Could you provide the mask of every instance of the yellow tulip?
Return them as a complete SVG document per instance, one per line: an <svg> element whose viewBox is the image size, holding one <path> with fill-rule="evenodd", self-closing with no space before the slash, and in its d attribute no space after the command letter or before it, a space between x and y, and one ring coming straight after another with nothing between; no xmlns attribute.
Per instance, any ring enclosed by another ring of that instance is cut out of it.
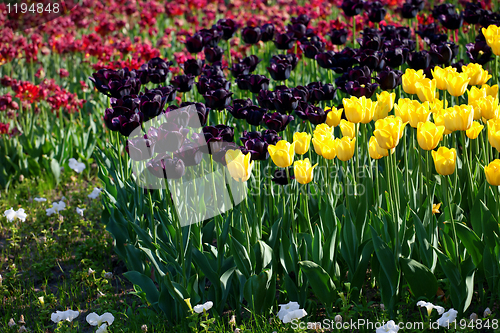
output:
<svg viewBox="0 0 500 333"><path fill-rule="evenodd" d="M386 91L384 91L380 94L376 94L377 98L377 105L373 119L375 121L387 117L389 112L393 109L394 105L395 97L395 93L390 93Z"/></svg>
<svg viewBox="0 0 500 333"><path fill-rule="evenodd" d="M348 136L346 137L354 138L356 135L356 130L355 127L357 126L353 123L342 119L340 123L340 127L341 131L343 137Z"/></svg>
<svg viewBox="0 0 500 333"><path fill-rule="evenodd" d="M415 83L415 87L416 89L417 95L421 102L433 102L436 98L436 80L433 80L426 78L423 79Z"/></svg>
<svg viewBox="0 0 500 333"><path fill-rule="evenodd" d="M431 113L428 102L421 104L417 102L413 104L414 108L413 110L409 110L409 122L411 127L416 128L417 128L419 122L427 122Z"/></svg>
<svg viewBox="0 0 500 333"><path fill-rule="evenodd" d="M398 100L397 104L394 105L395 113L396 116L401 118L403 122L409 122L409 114L420 104L418 101L409 99L407 98L403 98Z"/></svg>
<svg viewBox="0 0 500 333"><path fill-rule="evenodd" d="M469 89L468 91L468 104L471 104L478 101L482 98L486 97L486 89L481 88L481 89L478 88L474 86Z"/></svg>
<svg viewBox="0 0 500 333"><path fill-rule="evenodd" d="M500 56L500 28L495 25L489 25L487 29L483 28L482 29L483 34L486 40L486 43L491 47L493 52L496 56Z"/></svg>
<svg viewBox="0 0 500 333"><path fill-rule="evenodd" d="M293 141L295 144L295 153L299 155L302 155L306 153L309 149L310 144L311 140L311 135L305 132L295 132L293 135Z"/></svg>
<svg viewBox="0 0 500 333"><path fill-rule="evenodd" d="M482 65L475 63L470 63L466 66L462 66L462 71L466 73L467 73L468 77L470 78L469 85L482 85L486 83L492 76L488 74L488 71L484 70L482 66Z"/></svg>
<svg viewBox="0 0 500 333"><path fill-rule="evenodd" d="M333 132L333 127L331 127L325 123L324 123L317 125L313 133L314 136L319 135L331 135Z"/></svg>
<svg viewBox="0 0 500 333"><path fill-rule="evenodd" d="M453 173L455 169L456 163L456 152L455 148L449 149L446 147L441 147L436 151L431 152L433 158L436 171L441 175L449 175Z"/></svg>
<svg viewBox="0 0 500 333"><path fill-rule="evenodd" d="M438 126L445 126L444 115L445 110L442 110L442 111L438 113L433 115L434 123ZM445 128L444 134L447 135L452 133L453 132L449 130Z"/></svg>
<svg viewBox="0 0 500 333"><path fill-rule="evenodd" d="M470 79L467 74L468 73L459 73L449 72L448 76L445 79L445 80L447 84L447 90L449 94L456 97L464 94L468 85L470 81Z"/></svg>
<svg viewBox="0 0 500 333"><path fill-rule="evenodd" d="M381 148L386 149L392 149L396 147L403 134L404 128L407 123L402 121L401 118L397 117L391 115L383 119L380 119L375 122L375 130L373 133L376 138L378 143Z"/></svg>
<svg viewBox="0 0 500 333"><path fill-rule="evenodd" d="M319 155L325 158L330 160L335 158L336 156L336 142L333 137L332 135L327 135L323 136L315 136L312 140L315 152Z"/></svg>
<svg viewBox="0 0 500 333"><path fill-rule="evenodd" d="M491 96L497 98L498 96L498 92L499 88L498 85L488 86L490 85L485 84L483 85L482 85L481 89L484 90L487 96Z"/></svg>
<svg viewBox="0 0 500 333"><path fill-rule="evenodd" d="M293 162L294 158L294 149L295 143L290 144L290 143L284 140L279 140L276 145L268 145L268 151L274 163L279 167L285 168L290 166Z"/></svg>
<svg viewBox="0 0 500 333"><path fill-rule="evenodd" d="M312 166L308 158L303 159L305 160L299 160L294 162L294 175L296 180L301 184L307 184L311 182L313 178L313 172L314 168L319 164Z"/></svg>
<svg viewBox="0 0 500 333"><path fill-rule="evenodd" d="M476 113L474 119L480 119L481 116L488 120L498 118L500 113L500 109L499 102L498 98L495 98L491 96L486 96L475 102L473 105L474 108L478 108L479 110L478 112L480 117L476 118Z"/></svg>
<svg viewBox="0 0 500 333"><path fill-rule="evenodd" d="M433 77L436 81L436 85L439 90L447 90L447 86L445 78L448 76L449 72L456 72L456 68L449 66L451 67L442 68L438 66L435 66L434 69L431 69L431 74L432 72Z"/></svg>
<svg viewBox="0 0 500 333"><path fill-rule="evenodd" d="M342 139L335 139L336 143L336 145L337 157L342 161L346 161L350 160L353 156L354 154L356 138L343 137Z"/></svg>
<svg viewBox="0 0 500 333"><path fill-rule="evenodd" d="M360 98L353 96L349 99L345 98L343 100L344 111L347 119L348 120L353 123L367 123L371 121L375 112L375 109L377 105L377 102L373 102L371 99L367 99L364 95Z"/></svg>
<svg viewBox="0 0 500 333"><path fill-rule="evenodd" d="M438 99L433 100L435 101L429 103L429 107L432 114L436 114L441 112L443 109L447 107L447 101L443 101Z"/></svg>
<svg viewBox="0 0 500 333"><path fill-rule="evenodd" d="M420 146L424 150L432 150L436 148L438 144L442 139L445 128L444 126L437 126L431 122L422 122L418 124L417 131L417 140Z"/></svg>
<svg viewBox="0 0 500 333"><path fill-rule="evenodd" d="M469 105L455 105L454 107L445 109L444 112L444 124L446 128L451 131L464 131L468 129L472 126L473 121L474 113L473 107Z"/></svg>
<svg viewBox="0 0 500 333"><path fill-rule="evenodd" d="M390 150L381 148L378 143L376 137L372 136L369 141L369 154L371 158L375 159L379 159L383 157L388 156Z"/></svg>
<svg viewBox="0 0 500 333"><path fill-rule="evenodd" d="M440 213L439 209L440 209L442 203L437 203L439 204L433 204L432 213L435 214Z"/></svg>
<svg viewBox="0 0 500 333"><path fill-rule="evenodd" d="M484 168L485 173L487 182L491 185L494 186L500 186L500 159L496 159L489 164L489 165Z"/></svg>
<svg viewBox="0 0 500 333"><path fill-rule="evenodd" d="M481 131L483 130L484 126L479 123L475 121L474 121L470 128L466 131L466 135L471 139L476 139Z"/></svg>
<svg viewBox="0 0 500 333"><path fill-rule="evenodd" d="M334 107L330 108L326 108L325 111L326 112L328 111L327 115L326 124L331 127L335 127L339 125L341 118L343 110L344 109L338 109Z"/></svg>
<svg viewBox="0 0 500 333"><path fill-rule="evenodd" d="M490 144L499 151L500 151L500 119L492 119L487 122L488 128L488 139Z"/></svg>
<svg viewBox="0 0 500 333"><path fill-rule="evenodd" d="M402 77L402 82L403 90L408 94L416 94L417 92L415 85L415 83L426 77L425 76L422 69L417 71L409 68L408 67Z"/></svg>
<svg viewBox="0 0 500 333"><path fill-rule="evenodd" d="M251 153L247 153L245 156L240 150L228 150L225 155L225 158L227 162L227 167L230 174L233 179L240 182L245 182L249 179L254 165L254 161L250 161L251 159Z"/></svg>

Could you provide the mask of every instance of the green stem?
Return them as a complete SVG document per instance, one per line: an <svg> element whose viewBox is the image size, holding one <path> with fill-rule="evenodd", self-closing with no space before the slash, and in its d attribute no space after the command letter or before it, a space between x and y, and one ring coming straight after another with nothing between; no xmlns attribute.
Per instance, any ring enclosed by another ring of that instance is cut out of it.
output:
<svg viewBox="0 0 500 333"><path fill-rule="evenodd" d="M460 259L459 254L458 241L455 224L451 208L451 201L449 195L449 188L448 179L445 175L444 177L445 187L445 193L446 205L448 209L450 216L452 227L453 232L456 258L456 265L459 271L460 271Z"/></svg>

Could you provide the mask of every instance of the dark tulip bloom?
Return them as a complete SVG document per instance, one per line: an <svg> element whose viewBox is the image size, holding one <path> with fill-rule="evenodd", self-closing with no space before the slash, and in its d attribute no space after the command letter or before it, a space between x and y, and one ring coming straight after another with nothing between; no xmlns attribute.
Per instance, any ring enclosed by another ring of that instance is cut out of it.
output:
<svg viewBox="0 0 500 333"><path fill-rule="evenodd" d="M412 5L411 3L407 2L405 3L404 3L401 9L401 14L403 18L410 19L415 18L419 12L418 7Z"/></svg>
<svg viewBox="0 0 500 333"><path fill-rule="evenodd" d="M327 35L330 37L331 41L334 45L342 45L346 43L348 35L348 33L346 29L342 28L343 29L334 29L330 31Z"/></svg>
<svg viewBox="0 0 500 333"><path fill-rule="evenodd" d="M327 83L322 85L319 89L314 89L314 92L313 90L315 100L322 101L332 100L334 99L336 90L332 83Z"/></svg>
<svg viewBox="0 0 500 333"><path fill-rule="evenodd" d="M205 58L209 63L213 63L221 61L224 53L223 49L218 46L216 46L212 48L205 47L204 50Z"/></svg>
<svg viewBox="0 0 500 333"><path fill-rule="evenodd" d="M376 23L378 23L382 21L385 17L387 12L383 5L380 1L374 1L367 6L368 16L369 21Z"/></svg>
<svg viewBox="0 0 500 333"><path fill-rule="evenodd" d="M191 90L194 84L194 76L189 74L190 75L179 75L172 78L171 83L171 84L181 92L187 92Z"/></svg>
<svg viewBox="0 0 500 333"><path fill-rule="evenodd" d="M294 120L294 117L290 115L284 115L278 112L273 112L275 113L268 113L264 115L264 121L265 125L268 129L273 130L277 132L279 132L283 131L290 122Z"/></svg>
<svg viewBox="0 0 500 333"><path fill-rule="evenodd" d="M140 112L140 99L135 96L126 96L122 99L111 98L111 108L106 109L104 117L104 122L109 129L113 131L118 131L125 136L129 136L134 129L141 125L144 120L144 116L142 112Z"/></svg>
<svg viewBox="0 0 500 333"><path fill-rule="evenodd" d="M171 66L173 62L167 62L159 57L155 57L148 61L148 63L142 66L140 70L144 72L143 76L147 76L147 79L143 79L141 76L141 82L145 84L145 83L150 82L157 84L166 82L168 73L170 72L169 66Z"/></svg>
<svg viewBox="0 0 500 333"><path fill-rule="evenodd" d="M306 87L308 91L309 95L309 97L308 101L311 103L316 103L320 101L318 99L317 101L314 91L317 90L321 89L322 83L320 82L310 82ZM303 101L299 101L302 102L299 104L302 104Z"/></svg>
<svg viewBox="0 0 500 333"><path fill-rule="evenodd" d="M487 12L482 8L481 3L476 3L468 2L466 5L465 9L463 12L464 21L470 24L479 24L481 17Z"/></svg>
<svg viewBox="0 0 500 333"><path fill-rule="evenodd" d="M224 89L218 89L214 91L210 91L206 92L203 96L204 96L206 106L212 109L221 110L225 108L229 105L230 105L232 92L230 92Z"/></svg>
<svg viewBox="0 0 500 333"><path fill-rule="evenodd" d="M292 66L292 70L294 70L297 66L299 60L296 54L292 53L294 54L278 55L272 57L278 57L286 59Z"/></svg>
<svg viewBox="0 0 500 333"><path fill-rule="evenodd" d="M295 86L292 91L294 96L298 98L300 102L308 102L309 100L309 91L306 87L300 86Z"/></svg>
<svg viewBox="0 0 500 333"><path fill-rule="evenodd" d="M295 67L299 59L294 55L288 56L290 55L276 55L271 58L270 64L267 68L271 76L274 80L281 81L287 80L290 76L292 71Z"/></svg>
<svg viewBox="0 0 500 333"><path fill-rule="evenodd" d="M432 17L433 15L434 19L439 20L439 17L442 15L450 15L456 12L455 7L453 4L449 3L445 3L434 7L432 11Z"/></svg>
<svg viewBox="0 0 500 333"><path fill-rule="evenodd" d="M250 72L250 70L248 66L243 63L239 62L240 63L233 63L231 68L230 69L232 75L236 78L240 77L242 75L248 75Z"/></svg>
<svg viewBox="0 0 500 333"><path fill-rule="evenodd" d="M421 38L425 39L426 37L428 38L433 35L436 35L438 32L438 27L436 23L431 23L429 24L423 25L419 25L419 30L416 31L416 32Z"/></svg>
<svg viewBox="0 0 500 333"><path fill-rule="evenodd" d="M155 147L155 153L175 152L181 147L184 142L186 136L186 132L183 127L173 122L164 122L157 130L157 137Z"/></svg>
<svg viewBox="0 0 500 333"><path fill-rule="evenodd" d="M184 102L180 104L180 108L185 107L190 105L194 105L196 109L196 113L189 113L189 116L187 126L194 128L197 128L201 126L205 126L207 121L207 117L209 113L210 109L207 109L205 105L203 103L195 102Z"/></svg>
<svg viewBox="0 0 500 333"><path fill-rule="evenodd" d="M463 59L460 60L456 62L451 64L451 67L456 69L457 72L460 73L462 72L462 66L464 66L466 65Z"/></svg>
<svg viewBox="0 0 500 333"><path fill-rule="evenodd" d="M247 114L246 121L247 119L248 124L256 126L258 126L261 124L265 114L267 110L254 105L250 105L252 106L245 107Z"/></svg>
<svg viewBox="0 0 500 333"><path fill-rule="evenodd" d="M219 19L217 23L216 28L220 31L222 32L222 37L224 40L228 40L233 37L234 33L237 31L238 27L234 20L230 19Z"/></svg>
<svg viewBox="0 0 500 333"><path fill-rule="evenodd" d="M249 111L245 108L252 105L252 101L249 99L243 100L245 99L236 99L232 101L234 105L226 107L228 108L226 109L232 114L234 118L239 119L246 119L248 112Z"/></svg>
<svg viewBox="0 0 500 333"><path fill-rule="evenodd" d="M296 17L292 17L291 20L292 23L295 24L299 23L302 24L307 27L311 19L307 14L302 14Z"/></svg>
<svg viewBox="0 0 500 333"><path fill-rule="evenodd" d="M378 71L382 70L385 66L385 61L382 52L376 51L369 49L365 50L361 50L358 54L358 61L362 64L373 70Z"/></svg>
<svg viewBox="0 0 500 333"><path fill-rule="evenodd" d="M224 74L221 62L216 62L211 65L205 65L202 70L202 74L210 78L215 77L224 77Z"/></svg>
<svg viewBox="0 0 500 333"><path fill-rule="evenodd" d="M341 7L341 8L344 12L346 16L351 17L355 16L361 13L362 10L364 5L364 1L360 0L343 0Z"/></svg>
<svg viewBox="0 0 500 333"><path fill-rule="evenodd" d="M340 74L344 72L349 68L350 68L359 61L356 59L356 55L357 55L356 51L348 47L346 47L341 51L335 54L333 58L333 65L331 69Z"/></svg>
<svg viewBox="0 0 500 333"><path fill-rule="evenodd" d="M500 26L500 13L491 12L487 10L481 18L479 22L481 26L486 28L490 25L493 25Z"/></svg>
<svg viewBox="0 0 500 333"><path fill-rule="evenodd" d="M304 24L298 23L293 23L295 24L291 24L287 25L287 33L290 33L296 39L300 39L305 36L307 29L307 28Z"/></svg>
<svg viewBox="0 0 500 333"><path fill-rule="evenodd" d="M198 32L202 37L203 41L203 45L206 47L210 47L212 48L217 46L217 44L221 41L222 37L222 33L220 32L215 28L210 28L212 29L202 29Z"/></svg>
<svg viewBox="0 0 500 333"><path fill-rule="evenodd" d="M310 40L306 40L302 42L300 46L303 53L305 57L311 59L315 59L315 56L320 53L318 52L323 52L325 47L325 44L317 37L315 38L311 38Z"/></svg>
<svg viewBox="0 0 500 333"><path fill-rule="evenodd" d="M262 34L260 27L252 27L248 26L242 30L242 37L243 41L247 44L256 44L261 40Z"/></svg>
<svg viewBox="0 0 500 333"><path fill-rule="evenodd" d="M121 98L128 95L136 95L139 93L141 86L141 80L139 79L136 71L129 71L127 67L123 69L117 70L102 69L95 73L88 79L93 82L96 89L100 92L108 96L116 98Z"/></svg>
<svg viewBox="0 0 500 333"><path fill-rule="evenodd" d="M153 156L153 150L155 142L152 139L148 138L148 134L143 136L140 136L132 138L127 139L126 144L126 150L132 160L137 161L143 161L149 159Z"/></svg>
<svg viewBox="0 0 500 333"><path fill-rule="evenodd" d="M415 70L426 69L424 68L430 67L429 66L431 62L431 57L428 51L424 50L423 51L415 52L411 52L408 57L407 64L408 62L409 67Z"/></svg>
<svg viewBox="0 0 500 333"><path fill-rule="evenodd" d="M237 85L240 90L245 90L245 91L250 89L249 84L250 75L240 75L236 80Z"/></svg>
<svg viewBox="0 0 500 333"><path fill-rule="evenodd" d="M186 75L199 76L202 72L202 70L204 63L202 60L196 59L189 59L184 62L184 64L180 67L182 67L184 72Z"/></svg>
<svg viewBox="0 0 500 333"><path fill-rule="evenodd" d="M260 106L267 109L271 110L275 110L274 101L276 95L275 92L267 90L261 90L258 94L257 98L259 105Z"/></svg>
<svg viewBox="0 0 500 333"><path fill-rule="evenodd" d="M383 54L383 58L385 61L386 65L392 68L397 68L404 64L407 60L409 54L409 50L401 47L386 50Z"/></svg>
<svg viewBox="0 0 500 333"><path fill-rule="evenodd" d="M386 67L383 71L379 72L378 76L374 79L379 83L381 89L384 90L390 90L394 89L402 83L402 72L398 70L394 70L388 67Z"/></svg>
<svg viewBox="0 0 500 333"><path fill-rule="evenodd" d="M367 82L361 85L359 81L351 81L346 84L346 89L347 93L351 95L359 98L363 96L367 98L371 98L379 85L377 84Z"/></svg>
<svg viewBox="0 0 500 333"><path fill-rule="evenodd" d="M492 55L493 55L491 47L489 47L485 41L478 41L474 43L470 43L466 45L467 52L467 56L468 56L471 62L480 64L484 65L488 62L493 59Z"/></svg>
<svg viewBox="0 0 500 333"><path fill-rule="evenodd" d="M162 96L162 94L154 91L156 90L150 90L143 94L139 95L140 103L140 109L144 116L144 120L146 121L155 117L159 115L163 109L165 105L166 101L166 96Z"/></svg>
<svg viewBox="0 0 500 333"><path fill-rule="evenodd" d="M164 115L164 120L167 122L177 124L179 128L179 131L183 131L181 132L183 133L190 130L184 128L188 126L190 115L187 109L181 108L177 107L179 106L172 105L168 107L167 107L163 115ZM175 109L175 112L171 112L174 111Z"/></svg>
<svg viewBox="0 0 500 333"><path fill-rule="evenodd" d="M441 15L439 18L440 23L446 28L452 30L458 30L463 24L463 16L462 14L458 14L454 12L454 13L446 15Z"/></svg>
<svg viewBox="0 0 500 333"><path fill-rule="evenodd" d="M300 97L295 96L291 90L287 88L282 90L275 90L275 97L273 101L274 106L276 111L283 114L288 114L292 112L297 106L300 99Z"/></svg>
<svg viewBox="0 0 500 333"><path fill-rule="evenodd" d="M202 129L205 140L208 146L201 148L203 152L210 154L218 152L222 147L224 143L233 142L234 140L234 129L231 127L220 124L222 125L210 126L206 126Z"/></svg>
<svg viewBox="0 0 500 333"><path fill-rule="evenodd" d="M396 27L396 35L399 39L403 40L404 39L411 39L411 28L406 26Z"/></svg>
<svg viewBox="0 0 500 333"><path fill-rule="evenodd" d="M296 115L301 119L305 121L309 120L308 119L306 114L305 111L309 105L308 103L300 101L297 107L294 111L295 115Z"/></svg>
<svg viewBox="0 0 500 333"><path fill-rule="evenodd" d="M287 32L289 33L278 34L274 40L274 43L277 49L283 50L287 50L291 49L294 45L297 39L293 33Z"/></svg>
<svg viewBox="0 0 500 333"><path fill-rule="evenodd" d="M257 56L253 55L250 55L250 56L243 58L245 59L240 60L240 64L241 63L248 67L249 72L253 72L255 71L257 66L261 61L263 59L259 59Z"/></svg>
<svg viewBox="0 0 500 333"><path fill-rule="evenodd" d="M430 52L429 52L433 62L438 65L443 65L448 66L456 55L458 54L458 45L452 42L445 42L447 43L442 43L438 45L434 44L430 46Z"/></svg>
<svg viewBox="0 0 500 333"><path fill-rule="evenodd" d="M281 138L277 133L276 131L272 130L264 130L261 132L261 136L263 140L269 144L274 145L276 145L278 141L282 140L281 139Z"/></svg>
<svg viewBox="0 0 500 333"><path fill-rule="evenodd" d="M274 172L273 176L272 181L277 184L283 186L290 184L295 177L293 175L293 167L289 167L288 170L288 175L286 169L281 168L277 168Z"/></svg>
<svg viewBox="0 0 500 333"><path fill-rule="evenodd" d="M117 118L113 118L113 122L117 122L119 123L119 127L118 131L124 136L128 136L138 127L143 123L144 119L143 115L141 112L137 112L129 116L122 115Z"/></svg>
<svg viewBox="0 0 500 333"><path fill-rule="evenodd" d="M324 110L323 108L314 106L309 104L306 108L305 110L305 114L307 118L311 123L312 124L317 125L325 122L327 118L327 114Z"/></svg>
<svg viewBox="0 0 500 333"><path fill-rule="evenodd" d="M203 153L202 152L197 145L191 142L186 142L178 151L174 153L174 157L178 158L178 159L183 161L183 162L186 167L198 165L201 161L203 157Z"/></svg>
<svg viewBox="0 0 500 333"><path fill-rule="evenodd" d="M239 146L233 142L228 142L230 143L225 143L218 152L214 152L212 155L213 160L225 166L227 165L227 162L225 158L226 152L229 150L238 150L242 151L244 147Z"/></svg>
<svg viewBox="0 0 500 333"><path fill-rule="evenodd" d="M147 170L152 174L158 178L167 179L180 179L184 175L185 171L185 167L184 162L180 159L176 157L171 157L167 155L160 155L146 164Z"/></svg>
<svg viewBox="0 0 500 333"><path fill-rule="evenodd" d="M189 53L193 53L194 54L198 53L202 51L204 45L203 42L203 37L199 34L197 33L192 36L187 36L185 44L187 49Z"/></svg>
<svg viewBox="0 0 500 333"><path fill-rule="evenodd" d="M248 84L249 91L253 93L258 93L262 90L267 90L269 85L269 79L263 75L257 75L251 74L253 75L249 75Z"/></svg>
<svg viewBox="0 0 500 333"><path fill-rule="evenodd" d="M376 35L375 36L367 35L363 35L363 38L356 39L360 46L361 49L370 49L376 51L380 50L383 44L383 40L380 36Z"/></svg>
<svg viewBox="0 0 500 333"><path fill-rule="evenodd" d="M202 95L209 91L220 89L230 90L230 88L231 82L223 78L224 77L213 76L210 78L206 76L203 75L199 77L199 81L196 84L199 93Z"/></svg>
<svg viewBox="0 0 500 333"><path fill-rule="evenodd" d="M270 41L274 39L275 31L275 27L273 24L269 23L268 24L264 24L261 28L261 37L263 42L265 42Z"/></svg>
<svg viewBox="0 0 500 333"><path fill-rule="evenodd" d="M251 160L264 160L268 159L269 156L268 149L269 144L268 143L264 141L259 137L260 138L254 138L246 140L243 147L242 148L242 153L245 155L249 153L251 153Z"/></svg>
<svg viewBox="0 0 500 333"><path fill-rule="evenodd" d="M329 69L333 67L334 66L334 62L335 54L333 51L327 51L322 53L318 53L315 57L315 59L320 67Z"/></svg>

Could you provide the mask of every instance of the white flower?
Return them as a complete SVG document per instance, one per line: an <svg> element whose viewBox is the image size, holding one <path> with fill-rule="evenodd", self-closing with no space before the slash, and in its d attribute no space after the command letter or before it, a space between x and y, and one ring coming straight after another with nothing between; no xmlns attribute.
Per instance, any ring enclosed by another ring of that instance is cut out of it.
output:
<svg viewBox="0 0 500 333"><path fill-rule="evenodd" d="M380 304L379 307L382 311L385 311L385 308L384 304Z"/></svg>
<svg viewBox="0 0 500 333"><path fill-rule="evenodd" d="M48 200L45 198L41 198L37 197L33 199L37 202L45 202Z"/></svg>
<svg viewBox="0 0 500 333"><path fill-rule="evenodd" d="M78 311L68 310L64 311L57 311L51 314L51 320L55 323L59 323L57 322L65 320L70 322L77 317L78 317L79 313Z"/></svg>
<svg viewBox="0 0 500 333"><path fill-rule="evenodd" d="M483 317L488 317L492 313L489 307L488 307L484 310Z"/></svg>
<svg viewBox="0 0 500 333"><path fill-rule="evenodd" d="M16 324L13 318L10 318L9 323L8 321L8 326L11 327L15 326Z"/></svg>
<svg viewBox="0 0 500 333"><path fill-rule="evenodd" d="M206 303L197 305L193 307L194 312L199 313L201 313L205 311L203 310L207 311L211 309L213 305L213 302L211 301L207 301Z"/></svg>
<svg viewBox="0 0 500 333"><path fill-rule="evenodd" d="M147 330L147 325L143 324L141 327L141 329L143 332L147 332L148 328Z"/></svg>
<svg viewBox="0 0 500 333"><path fill-rule="evenodd" d="M342 322L342 316L340 315L336 315L335 318L335 322Z"/></svg>
<svg viewBox="0 0 500 333"><path fill-rule="evenodd" d="M2 275L0 273L0 286L1 286L3 279Z"/></svg>
<svg viewBox="0 0 500 333"><path fill-rule="evenodd" d="M47 216L51 216L51 215L56 213L56 210L53 208L47 208L46 210L46 214Z"/></svg>
<svg viewBox="0 0 500 333"><path fill-rule="evenodd" d="M88 197L92 199L96 199L98 197L102 190L99 188L94 188L91 194L88 195Z"/></svg>
<svg viewBox="0 0 500 333"><path fill-rule="evenodd" d="M277 315L280 320L283 320L286 314L292 311L297 310L300 308L299 304L296 302L290 302L286 304L280 304L280 309Z"/></svg>
<svg viewBox="0 0 500 333"><path fill-rule="evenodd" d="M438 319L438 325L443 327L447 327L453 322L454 322L457 316L458 312L452 308L453 309L451 309L443 314L441 318Z"/></svg>
<svg viewBox="0 0 500 333"><path fill-rule="evenodd" d="M444 313L444 308L440 306L435 305L429 302L422 301L418 301L420 302L417 302L417 306L424 307L426 307L429 317L433 309L436 309L438 313L440 315Z"/></svg>
<svg viewBox="0 0 500 333"><path fill-rule="evenodd" d="M476 313L472 313L469 318L471 321L475 321L478 320L478 315Z"/></svg>
<svg viewBox="0 0 500 333"><path fill-rule="evenodd" d="M104 323L107 322L108 325L111 325L114 321L114 317L111 313L107 312L100 316L94 312L87 315L86 320L90 325L95 326L100 326Z"/></svg>
<svg viewBox="0 0 500 333"><path fill-rule="evenodd" d="M90 275L94 273L96 273L94 272L96 271L91 268L88 269L88 274Z"/></svg>
<svg viewBox="0 0 500 333"><path fill-rule="evenodd" d="M85 208L82 209L77 207L76 210L77 214L78 214L83 217L84 212Z"/></svg>
<svg viewBox="0 0 500 333"><path fill-rule="evenodd" d="M104 274L104 278L108 279L112 279L113 277L113 273L111 272L105 272Z"/></svg>
<svg viewBox="0 0 500 333"><path fill-rule="evenodd" d="M46 215L49 216L55 213L59 213L61 210L65 210L66 206L66 204L65 202L61 200L61 201L52 203L52 207L46 209Z"/></svg>
<svg viewBox="0 0 500 333"><path fill-rule="evenodd" d="M303 309L297 309L299 310L294 310L289 312L285 315L283 319L283 323L289 323L293 320L295 319L299 319L307 315L307 312Z"/></svg>
<svg viewBox="0 0 500 333"><path fill-rule="evenodd" d="M75 159L74 158L70 158L68 163L69 167L75 171L75 172L80 173L84 170L86 166L85 165L84 163L79 162Z"/></svg>
<svg viewBox="0 0 500 333"><path fill-rule="evenodd" d="M96 331L96 333L104 333L108 332L107 330L107 326L105 323L101 325Z"/></svg>
<svg viewBox="0 0 500 333"><path fill-rule="evenodd" d="M384 333L382 332L394 333L398 332L399 328L393 320L390 320L383 326L376 329L376 333Z"/></svg>
<svg viewBox="0 0 500 333"><path fill-rule="evenodd" d="M11 209L5 211L4 214L4 215L10 223L11 222L16 218L17 218L23 222L24 222L27 216L24 209L22 208L16 211L15 212L11 206Z"/></svg>
<svg viewBox="0 0 500 333"><path fill-rule="evenodd" d="M28 331L24 325L23 325L19 328L18 333L21 333L28 332Z"/></svg>

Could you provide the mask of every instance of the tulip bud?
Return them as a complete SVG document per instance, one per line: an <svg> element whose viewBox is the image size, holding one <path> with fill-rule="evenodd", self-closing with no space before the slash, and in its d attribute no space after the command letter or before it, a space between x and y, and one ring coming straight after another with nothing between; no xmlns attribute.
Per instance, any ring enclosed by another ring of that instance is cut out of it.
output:
<svg viewBox="0 0 500 333"><path fill-rule="evenodd" d="M268 148L269 153L273 161L278 167L285 168L293 164L294 156L294 149L295 151L294 143L291 144L285 140L281 140L275 145L269 145Z"/></svg>
<svg viewBox="0 0 500 333"><path fill-rule="evenodd" d="M297 132L293 134L293 141L295 144L295 153L299 155L302 155L306 153L309 149L311 139L311 135L307 133L303 132L301 133Z"/></svg>
<svg viewBox="0 0 500 333"><path fill-rule="evenodd" d="M441 175L448 175L452 174L455 170L456 162L456 152L455 148L449 149L446 147L441 147L436 151L431 151L437 173Z"/></svg>
<svg viewBox="0 0 500 333"><path fill-rule="evenodd" d="M434 123L426 121L428 122L422 122L418 123L417 132L417 140L420 146L424 150L432 150L436 148L438 144L442 139L445 128L444 126L436 126Z"/></svg>
<svg viewBox="0 0 500 333"><path fill-rule="evenodd" d="M308 158L303 159L305 160L299 160L294 162L294 174L297 181L301 184L307 184L311 182L313 178L313 172L314 168L319 164L312 166Z"/></svg>

